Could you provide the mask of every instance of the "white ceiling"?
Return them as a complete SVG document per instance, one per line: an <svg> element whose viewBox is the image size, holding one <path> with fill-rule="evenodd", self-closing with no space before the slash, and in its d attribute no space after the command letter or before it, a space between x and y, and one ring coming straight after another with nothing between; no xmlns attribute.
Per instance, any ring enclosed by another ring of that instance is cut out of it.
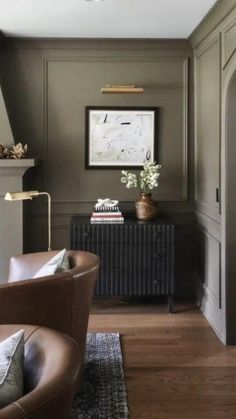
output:
<svg viewBox="0 0 236 419"><path fill-rule="evenodd" d="M38 37L109 38L187 38L217 0L104 0L100 2L81 0L0 0L0 29L6 36L29 37Z"/></svg>

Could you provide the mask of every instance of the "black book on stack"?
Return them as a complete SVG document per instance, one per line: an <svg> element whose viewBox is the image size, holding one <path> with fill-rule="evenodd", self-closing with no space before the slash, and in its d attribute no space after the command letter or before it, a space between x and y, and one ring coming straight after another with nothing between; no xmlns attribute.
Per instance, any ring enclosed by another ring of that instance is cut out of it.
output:
<svg viewBox="0 0 236 419"><path fill-rule="evenodd" d="M119 208L119 206L101 206L98 208L94 207L94 210L91 216L90 221L92 224L98 224L102 223L109 224L124 223L124 218Z"/></svg>

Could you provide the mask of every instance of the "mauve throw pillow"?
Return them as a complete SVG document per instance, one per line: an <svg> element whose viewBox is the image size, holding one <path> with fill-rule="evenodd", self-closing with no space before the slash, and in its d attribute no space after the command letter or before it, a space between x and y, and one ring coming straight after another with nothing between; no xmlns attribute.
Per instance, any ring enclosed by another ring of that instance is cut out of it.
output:
<svg viewBox="0 0 236 419"><path fill-rule="evenodd" d="M23 387L24 389L23 380L24 354L24 330L20 330L0 343L0 409L7 405L19 399L23 394Z"/></svg>

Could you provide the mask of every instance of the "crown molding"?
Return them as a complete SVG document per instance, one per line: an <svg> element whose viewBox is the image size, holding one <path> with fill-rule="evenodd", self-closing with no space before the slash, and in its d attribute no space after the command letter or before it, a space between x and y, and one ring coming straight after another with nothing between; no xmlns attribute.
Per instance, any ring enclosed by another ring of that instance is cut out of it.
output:
<svg viewBox="0 0 236 419"><path fill-rule="evenodd" d="M27 49L69 49L92 50L97 49L112 50L116 49L123 51L133 49L131 50L137 51L149 49L154 51L157 50L177 50L187 51L191 54L192 48L190 42L186 39L128 39L90 38L28 38L4 37L7 48L20 49L18 48Z"/></svg>
<svg viewBox="0 0 236 419"><path fill-rule="evenodd" d="M193 48L196 48L209 34L215 30L232 11L236 10L236 0L218 0L199 24L191 34L188 39L191 44Z"/></svg>

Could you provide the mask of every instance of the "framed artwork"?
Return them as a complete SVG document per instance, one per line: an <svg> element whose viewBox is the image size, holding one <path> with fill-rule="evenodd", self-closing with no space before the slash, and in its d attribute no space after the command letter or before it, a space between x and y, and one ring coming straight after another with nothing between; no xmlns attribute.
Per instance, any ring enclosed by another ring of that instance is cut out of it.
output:
<svg viewBox="0 0 236 419"><path fill-rule="evenodd" d="M89 107L86 107L86 140L85 167L88 169L104 169L139 168L147 161L153 162L157 160L157 124L158 108L144 107Z"/></svg>

